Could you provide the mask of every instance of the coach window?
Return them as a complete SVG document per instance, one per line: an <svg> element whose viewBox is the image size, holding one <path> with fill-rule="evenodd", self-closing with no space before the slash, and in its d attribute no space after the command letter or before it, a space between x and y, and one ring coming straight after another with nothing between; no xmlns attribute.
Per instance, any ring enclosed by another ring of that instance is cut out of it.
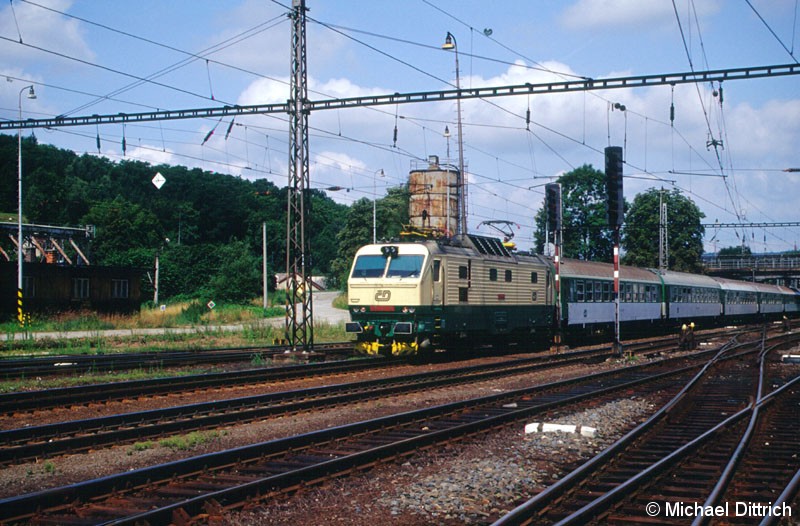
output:
<svg viewBox="0 0 800 526"><path fill-rule="evenodd" d="M458 269L459 279L467 279L468 277L468 270L466 266L459 266Z"/></svg>
<svg viewBox="0 0 800 526"><path fill-rule="evenodd" d="M611 283L607 282L603 282L603 301L606 302L610 302L612 297L611 292Z"/></svg>
<svg viewBox="0 0 800 526"><path fill-rule="evenodd" d="M595 299L596 302L600 302L603 301L602 288L603 290L603 282L599 281L596 281L594 285L594 289L595 291L594 295Z"/></svg>
<svg viewBox="0 0 800 526"><path fill-rule="evenodd" d="M440 280L441 266L441 260L435 259L433 262L433 281L435 282L439 282Z"/></svg>
<svg viewBox="0 0 800 526"><path fill-rule="evenodd" d="M534 284L538 283L538 273L536 272L531 272L531 283Z"/></svg>
<svg viewBox="0 0 800 526"><path fill-rule="evenodd" d="M512 272L510 269L505 271L505 282L512 282Z"/></svg>
<svg viewBox="0 0 800 526"><path fill-rule="evenodd" d="M489 271L489 280L492 281L497 281L497 269L495 268L490 268Z"/></svg>
<svg viewBox="0 0 800 526"><path fill-rule="evenodd" d="M594 286L592 281L586 281L585 286L585 296L584 298L585 302L593 302L594 300L594 296L593 292L594 290Z"/></svg>
<svg viewBox="0 0 800 526"><path fill-rule="evenodd" d="M575 283L576 287L576 296L575 298L576 302L583 302L584 300L584 282L582 281L578 281Z"/></svg>

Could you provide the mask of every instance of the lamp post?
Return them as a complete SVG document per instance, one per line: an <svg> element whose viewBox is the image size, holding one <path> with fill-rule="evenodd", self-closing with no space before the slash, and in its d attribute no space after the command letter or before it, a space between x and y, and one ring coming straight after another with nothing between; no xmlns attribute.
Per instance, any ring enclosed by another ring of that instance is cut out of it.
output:
<svg viewBox="0 0 800 526"><path fill-rule="evenodd" d="M376 242L376 209L377 195L376 184L378 173L383 178L385 174L382 168L374 173L373 180L373 232L372 241L374 245Z"/></svg>
<svg viewBox="0 0 800 526"><path fill-rule="evenodd" d="M460 78L457 45L457 41L453 34L447 31L445 43L442 45L442 49L448 50L453 49L455 56L456 79L457 99L457 126L459 153L459 172L458 176L459 198L459 220L457 226L457 233L462 234L466 234L466 201L464 178L463 143L461 107Z"/></svg>
<svg viewBox="0 0 800 526"><path fill-rule="evenodd" d="M23 250L23 234L22 187L22 126L18 131L18 284L17 298L18 310L18 320L20 325L24 327L23 300L23 261L24 257ZM37 98L32 84L21 89L19 93L19 120L22 121L22 93L26 90L28 90L27 98L32 99Z"/></svg>

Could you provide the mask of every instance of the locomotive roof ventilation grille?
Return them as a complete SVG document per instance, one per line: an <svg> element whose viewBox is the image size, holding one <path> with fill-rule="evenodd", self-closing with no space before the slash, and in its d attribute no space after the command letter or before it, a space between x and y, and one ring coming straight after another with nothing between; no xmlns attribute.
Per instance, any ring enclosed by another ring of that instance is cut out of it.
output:
<svg viewBox="0 0 800 526"><path fill-rule="evenodd" d="M506 257L512 257L499 239L490 237L479 236L471 234L467 235L477 250L482 254Z"/></svg>

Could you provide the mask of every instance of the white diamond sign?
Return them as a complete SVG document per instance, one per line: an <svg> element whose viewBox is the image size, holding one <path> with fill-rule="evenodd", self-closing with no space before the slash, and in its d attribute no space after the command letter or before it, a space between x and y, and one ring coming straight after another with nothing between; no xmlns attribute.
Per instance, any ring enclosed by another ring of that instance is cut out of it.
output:
<svg viewBox="0 0 800 526"><path fill-rule="evenodd" d="M166 181L165 177L159 172L158 172L151 181L154 186L158 189L160 189Z"/></svg>

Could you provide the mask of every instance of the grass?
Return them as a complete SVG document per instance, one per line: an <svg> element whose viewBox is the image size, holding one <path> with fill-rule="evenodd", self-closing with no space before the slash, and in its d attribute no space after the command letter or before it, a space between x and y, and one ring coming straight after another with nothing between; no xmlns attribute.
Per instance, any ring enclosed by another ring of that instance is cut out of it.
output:
<svg viewBox="0 0 800 526"><path fill-rule="evenodd" d="M139 312L129 315L102 315L86 311L66 313L47 317L33 316L29 325L22 330L14 320L0 324L0 333L6 333L7 340L0 340L0 357L60 354L66 355L83 354L88 355L130 351L195 350L219 347L246 347L271 344L285 338L283 323L265 323L265 320L282 318L286 313L283 305L264 308L258 299L246 305L218 304L212 310L199 300L167 302L163 310L157 306L143 307ZM319 343L348 340L343 324L314 323L314 340ZM32 332L67 332L84 331L89 334L84 338L54 337L39 341L25 336ZM193 328L189 333L167 330L158 334L143 334L137 329L176 329ZM130 335L105 336L102 331L111 329L130 331ZM335 306L346 309L346 295L340 295L334 302ZM283 294L278 294L271 300L277 303L283 299ZM226 330L224 326L240 326L238 330ZM23 333L23 340L14 338Z"/></svg>
<svg viewBox="0 0 800 526"><path fill-rule="evenodd" d="M188 434L170 437L160 440L159 445L175 450L179 450L183 451L193 449L201 445L217 439L220 437L220 433L216 431L209 431L207 432L192 432Z"/></svg>

